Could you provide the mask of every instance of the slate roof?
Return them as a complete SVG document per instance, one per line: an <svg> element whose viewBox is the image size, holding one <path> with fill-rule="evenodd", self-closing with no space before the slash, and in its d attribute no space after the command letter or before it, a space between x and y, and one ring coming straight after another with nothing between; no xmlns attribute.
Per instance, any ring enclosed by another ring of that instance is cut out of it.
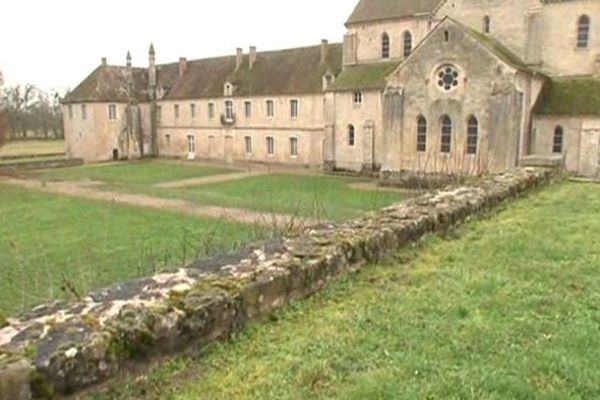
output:
<svg viewBox="0 0 600 400"><path fill-rule="evenodd" d="M348 25L365 22L369 22L388 19L408 17L420 14L429 13L433 12L443 0L361 0L352 13L346 23Z"/></svg>
<svg viewBox="0 0 600 400"><path fill-rule="evenodd" d="M128 81L127 68L119 66L100 66L95 70L82 82L64 98L63 103L92 102L127 102L128 96ZM147 69L141 68L133 68L133 89L134 97L139 101L148 101L148 95L146 91L148 86L148 76Z"/></svg>
<svg viewBox="0 0 600 400"><path fill-rule="evenodd" d="M551 81L547 83L538 99L534 112L538 115L569 116L600 116L600 80L591 78L573 78L571 79L559 79Z"/></svg>
<svg viewBox="0 0 600 400"><path fill-rule="evenodd" d="M179 77L179 63L157 65L157 78L158 86L163 88L165 94L163 99L168 100L222 97L224 84L229 81L236 87L234 96L309 94L322 92L322 79L326 72L336 75L342 70L342 44L329 44L327 50L327 63L321 64L321 45L277 51L259 52L252 69L249 69L249 54L245 55L241 67L236 71L236 56L230 56L188 61L188 67L183 77ZM66 96L63 103L90 102L126 102L128 83L126 67L112 66L100 66L78 86ZM149 101L148 89L148 70L144 68L133 68L134 96L140 102Z"/></svg>

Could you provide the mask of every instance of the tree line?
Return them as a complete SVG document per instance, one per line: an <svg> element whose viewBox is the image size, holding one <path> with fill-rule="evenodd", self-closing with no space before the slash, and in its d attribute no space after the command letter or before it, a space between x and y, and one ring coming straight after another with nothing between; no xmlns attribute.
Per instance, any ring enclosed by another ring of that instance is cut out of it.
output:
<svg viewBox="0 0 600 400"><path fill-rule="evenodd" d="M64 138L63 120L61 106L62 96L56 91L46 92L30 84L5 87L0 94L0 146L3 140L10 140L32 138Z"/></svg>

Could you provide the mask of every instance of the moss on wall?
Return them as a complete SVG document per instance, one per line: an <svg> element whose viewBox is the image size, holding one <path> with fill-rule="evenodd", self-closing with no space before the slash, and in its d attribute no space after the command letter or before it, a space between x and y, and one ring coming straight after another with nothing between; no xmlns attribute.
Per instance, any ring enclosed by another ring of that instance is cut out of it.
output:
<svg viewBox="0 0 600 400"><path fill-rule="evenodd" d="M386 77L400 64L397 62L388 62L386 63L382 63L361 65L346 67L342 73L337 77L332 87L332 90L337 91L344 91L360 89L381 89L385 87L386 81Z"/></svg>
<svg viewBox="0 0 600 400"><path fill-rule="evenodd" d="M574 116L600 116L600 80L589 78L578 78L580 79L556 80L548 83L541 94L535 109L535 113L539 115Z"/></svg>

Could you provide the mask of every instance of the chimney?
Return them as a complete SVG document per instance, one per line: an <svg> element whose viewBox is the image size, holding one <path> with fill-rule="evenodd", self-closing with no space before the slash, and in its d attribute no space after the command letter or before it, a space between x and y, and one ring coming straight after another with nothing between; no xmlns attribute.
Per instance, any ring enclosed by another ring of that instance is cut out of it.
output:
<svg viewBox="0 0 600 400"><path fill-rule="evenodd" d="M324 39L321 42L321 63L324 64L327 62L328 48L328 40Z"/></svg>
<svg viewBox="0 0 600 400"><path fill-rule="evenodd" d="M237 48L236 51L236 71L240 68L243 61L243 49L241 48Z"/></svg>
<svg viewBox="0 0 600 400"><path fill-rule="evenodd" d="M152 88L156 87L157 82L156 77L155 50L153 44L151 43L149 50L149 67L148 71L149 85Z"/></svg>
<svg viewBox="0 0 600 400"><path fill-rule="evenodd" d="M187 60L185 57L181 57L179 60L179 76L182 77L187 72L188 66Z"/></svg>
<svg viewBox="0 0 600 400"><path fill-rule="evenodd" d="M107 65L107 59L106 57L102 57L101 60L101 65L102 67L106 67Z"/></svg>
<svg viewBox="0 0 600 400"><path fill-rule="evenodd" d="M249 69L252 69L255 62L256 62L257 58L257 51L255 46L251 46L250 48L249 61Z"/></svg>
<svg viewBox="0 0 600 400"><path fill-rule="evenodd" d="M130 51L127 52L126 60L126 64L127 68L131 68L132 66L132 59Z"/></svg>

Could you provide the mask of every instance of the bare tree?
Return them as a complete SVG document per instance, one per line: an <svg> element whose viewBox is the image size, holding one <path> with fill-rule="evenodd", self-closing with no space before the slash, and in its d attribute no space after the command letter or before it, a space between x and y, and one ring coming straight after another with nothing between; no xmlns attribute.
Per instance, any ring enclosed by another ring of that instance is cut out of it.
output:
<svg viewBox="0 0 600 400"><path fill-rule="evenodd" d="M0 108L0 149L8 140L9 130L8 119L6 114L4 110Z"/></svg>

